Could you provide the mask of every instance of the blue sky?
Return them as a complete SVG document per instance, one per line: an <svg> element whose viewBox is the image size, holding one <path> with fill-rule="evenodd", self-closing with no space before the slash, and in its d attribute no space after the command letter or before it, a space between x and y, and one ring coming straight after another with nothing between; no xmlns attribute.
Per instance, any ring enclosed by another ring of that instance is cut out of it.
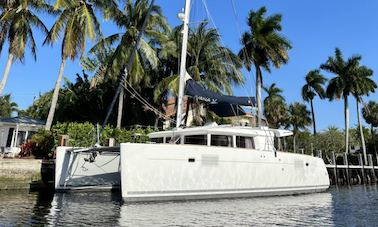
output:
<svg viewBox="0 0 378 227"><path fill-rule="evenodd" d="M304 77L309 70L318 68L321 63L325 62L329 55L333 55L335 47L340 47L346 58L354 54L363 55L362 64L366 65L378 73L378 5L378 1L309 0L305 1L291 0L253 0L235 0L238 20L234 16L231 0L193 0L192 22L197 22L207 18L206 12L203 6L203 2L207 2L208 8L221 35L223 44L235 51L240 49L238 25L242 33L247 30L246 21L249 10L264 6L268 7L268 14L279 13L283 15L283 34L292 42L293 48L289 53L290 59L289 63L281 68L273 71L269 74L264 71L264 85L275 83L284 90L284 95L289 103L296 101L301 101L300 90L304 83ZM57 75L60 63L60 42L53 47L47 46L41 46L44 37L36 32L36 38L39 44L37 62L34 62L30 55L27 55L24 64L17 62L12 66L9 79L5 89L5 93L11 93L14 101L18 103L21 108L25 108L30 105L36 96L53 88ZM330 102L325 100L320 101L316 99L314 104L316 109L317 124L320 130L325 129L330 125L342 128L344 124L343 115L343 101ZM183 8L184 1L174 0L155 0L160 5L170 24L175 25L180 23L176 17L177 13ZM234 87L234 94L239 95L252 95L254 91L254 72L243 72L247 82L243 88ZM75 74L81 72L79 61L68 62L64 75L74 81ZM116 29L110 22L102 21L104 33L107 35L115 33ZM351 125L357 124L355 104L355 100L350 99L351 117ZM0 57L0 72L2 73L6 64L7 54L5 49ZM50 28L53 23L53 18L42 16L46 25ZM378 95L374 94L364 100L377 100ZM325 73L329 79L333 76Z"/></svg>

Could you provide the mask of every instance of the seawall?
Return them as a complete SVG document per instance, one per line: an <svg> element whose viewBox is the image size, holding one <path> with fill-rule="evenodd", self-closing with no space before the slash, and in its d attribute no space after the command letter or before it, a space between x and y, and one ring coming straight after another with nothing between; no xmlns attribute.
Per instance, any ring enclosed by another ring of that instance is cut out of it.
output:
<svg viewBox="0 0 378 227"><path fill-rule="evenodd" d="M28 159L0 159L0 190L26 189L30 189L30 184L34 181L41 181L41 172L42 160Z"/></svg>

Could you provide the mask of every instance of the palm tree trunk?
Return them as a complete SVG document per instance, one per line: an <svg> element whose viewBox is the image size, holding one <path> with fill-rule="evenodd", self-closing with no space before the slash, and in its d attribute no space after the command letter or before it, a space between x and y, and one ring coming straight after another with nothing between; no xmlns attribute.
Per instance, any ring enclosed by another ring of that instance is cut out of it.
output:
<svg viewBox="0 0 378 227"><path fill-rule="evenodd" d="M316 125L315 116L313 104L313 99L310 100L311 110L312 115L313 127L313 131L315 137L317 133L316 130Z"/></svg>
<svg viewBox="0 0 378 227"><path fill-rule="evenodd" d="M11 53L9 53L8 59L4 73L0 84L0 95L2 95L4 88L8 78L11 66L13 62L14 55Z"/></svg>
<svg viewBox="0 0 378 227"><path fill-rule="evenodd" d="M293 152L296 153L296 134L294 134L293 137Z"/></svg>
<svg viewBox="0 0 378 227"><path fill-rule="evenodd" d="M117 123L116 128L119 129L121 128L122 120L123 111L124 99L124 90L123 87L119 97L118 111L117 118Z"/></svg>
<svg viewBox="0 0 378 227"><path fill-rule="evenodd" d="M58 99L61 86L61 83L63 75L66 62L66 59L62 59L57 80L55 86L51 102L51 104L48 116L46 123L45 130L50 130L53 122L55 112Z"/></svg>
<svg viewBox="0 0 378 227"><path fill-rule="evenodd" d="M262 75L260 67L257 65L255 66L256 70L256 94L257 112L257 126L261 126L262 116L262 108L261 97L262 79Z"/></svg>
<svg viewBox="0 0 378 227"><path fill-rule="evenodd" d="M364 137L363 130L361 122L361 117L359 105L359 101L356 97L357 114L358 118L358 123L360 132L361 142L363 153L365 165L368 165L367 160L366 146Z"/></svg>
<svg viewBox="0 0 378 227"><path fill-rule="evenodd" d="M345 151L348 155L349 153L349 111L348 100L348 96L346 95L344 95L344 109L345 125Z"/></svg>
<svg viewBox="0 0 378 227"><path fill-rule="evenodd" d="M373 141L374 151L375 155L376 153L376 145L375 136L374 127L372 123L371 125L371 136L373 137L371 137Z"/></svg>

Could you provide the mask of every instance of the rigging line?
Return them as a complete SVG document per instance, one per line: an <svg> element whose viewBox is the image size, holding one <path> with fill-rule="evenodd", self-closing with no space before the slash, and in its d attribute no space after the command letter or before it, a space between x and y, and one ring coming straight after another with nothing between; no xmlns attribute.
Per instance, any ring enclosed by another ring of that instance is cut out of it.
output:
<svg viewBox="0 0 378 227"><path fill-rule="evenodd" d="M246 46L246 44L242 38L242 34L240 25L239 18L236 8L236 5L234 0L231 0L232 8L233 8L233 12L235 19L236 27L238 32L239 38L243 45ZM242 52L244 57L246 58L247 62L250 62L250 59L248 54L247 53L245 48L243 46L242 48ZM251 83L256 87L255 81L252 79L251 78ZM245 88L245 90L249 93L248 89Z"/></svg>
<svg viewBox="0 0 378 227"><path fill-rule="evenodd" d="M234 117L235 115L240 123L241 118L240 115L237 114L235 110L233 105L231 104L229 104L234 114Z"/></svg>
<svg viewBox="0 0 378 227"><path fill-rule="evenodd" d="M101 138L101 136L105 129L106 124L107 124L111 114L116 102L120 97L119 97L121 93L124 82L127 80L128 73L129 73L132 66L133 61L140 42L142 38L144 31L147 25L148 19L152 11L155 1L156 0L152 0L147 11L140 31L134 45L131 50L129 58L127 64L125 68L125 71L123 75L117 88L116 92L110 105L107 112L106 116L99 134Z"/></svg>
<svg viewBox="0 0 378 227"><path fill-rule="evenodd" d="M146 100L132 87L131 83L126 81L126 85L128 85L132 91L128 90L129 88L128 89L125 85L124 88L126 89L133 95L138 98L141 102L143 102L142 104L148 105L148 107L155 109L156 109L155 107Z"/></svg>
<svg viewBox="0 0 378 227"><path fill-rule="evenodd" d="M128 88L125 85L124 89L130 93L130 94L134 96L133 98L137 99L137 101L138 101L142 104L149 110L153 111L156 115L163 116L164 116L163 114L153 107L146 102L135 94Z"/></svg>
<svg viewBox="0 0 378 227"><path fill-rule="evenodd" d="M240 24L238 20L238 16L236 8L236 4L235 4L234 0L231 0L233 10L235 18L236 26L238 31L239 37L239 39L243 42L240 26ZM249 62L250 60L248 55L245 49L242 46L242 51L244 56L247 60ZM272 141L270 142L274 150L276 150L274 146L274 141ZM268 130L264 130L266 129L263 130L266 136L268 136ZM255 81L253 79L251 80L255 87L256 87ZM266 124L268 125L267 119L265 119ZM245 87L245 91L246 89L247 93L249 93L247 89ZM246 44L247 43L243 43L244 47ZM207 0L203 0L201 1L205 1ZM273 131L272 133L274 133Z"/></svg>
<svg viewBox="0 0 378 227"><path fill-rule="evenodd" d="M206 0L202 0L202 2L204 6L206 12L212 24L219 35L220 35L219 30L216 25L212 16L209 10ZM243 87L247 93L247 95L250 99L251 102L252 95L250 95L250 92L244 87ZM225 49L223 49L225 56L229 58L231 61L231 56L227 53ZM220 41L223 46L226 46L224 42L223 41L222 36L220 36ZM240 37L240 34L239 35Z"/></svg>
<svg viewBox="0 0 378 227"><path fill-rule="evenodd" d="M143 104L149 109L155 113L155 114L165 118L169 120L175 121L172 119L167 115L163 113L152 105L139 94L131 85L127 80L126 82L126 86L123 86L125 90L129 92L132 95L134 95L134 99L135 98L140 102Z"/></svg>

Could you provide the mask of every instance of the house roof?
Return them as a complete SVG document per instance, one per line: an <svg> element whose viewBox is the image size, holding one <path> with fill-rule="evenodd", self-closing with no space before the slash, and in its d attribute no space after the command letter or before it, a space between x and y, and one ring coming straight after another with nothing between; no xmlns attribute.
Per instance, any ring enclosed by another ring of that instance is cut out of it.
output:
<svg viewBox="0 0 378 227"><path fill-rule="evenodd" d="M14 117L12 118L0 118L0 123L12 123L16 124L33 125L41 125L41 126L45 125L45 122L40 120L33 119L29 117Z"/></svg>

